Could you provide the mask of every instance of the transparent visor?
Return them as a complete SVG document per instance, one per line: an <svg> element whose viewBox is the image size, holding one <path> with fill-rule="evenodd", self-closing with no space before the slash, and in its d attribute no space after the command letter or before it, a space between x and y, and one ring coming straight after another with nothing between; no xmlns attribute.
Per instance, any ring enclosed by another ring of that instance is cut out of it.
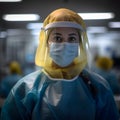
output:
<svg viewBox="0 0 120 120"><path fill-rule="evenodd" d="M67 67L72 64L76 64L76 65L81 63L86 64L87 62L88 56L89 46L86 33L84 29L79 24L71 22L54 22L56 23L51 23L49 24L45 27L41 29L40 38L40 42L37 50L36 57L36 64L43 67L49 67L56 66L63 67Z"/></svg>

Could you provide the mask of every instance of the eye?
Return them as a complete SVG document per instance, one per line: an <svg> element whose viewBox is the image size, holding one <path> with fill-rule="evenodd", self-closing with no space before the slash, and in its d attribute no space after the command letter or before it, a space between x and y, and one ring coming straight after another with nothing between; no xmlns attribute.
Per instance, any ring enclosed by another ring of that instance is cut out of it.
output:
<svg viewBox="0 0 120 120"><path fill-rule="evenodd" d="M53 38L53 42L59 43L63 41L62 37L58 36L54 36Z"/></svg>
<svg viewBox="0 0 120 120"><path fill-rule="evenodd" d="M76 37L75 37L69 37L68 42L73 43L79 42L78 41Z"/></svg>

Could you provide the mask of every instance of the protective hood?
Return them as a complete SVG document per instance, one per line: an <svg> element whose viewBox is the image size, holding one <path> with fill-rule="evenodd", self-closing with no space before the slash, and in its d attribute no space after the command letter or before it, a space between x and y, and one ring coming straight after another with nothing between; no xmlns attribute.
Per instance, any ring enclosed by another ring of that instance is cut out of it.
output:
<svg viewBox="0 0 120 120"><path fill-rule="evenodd" d="M85 67L87 63L87 58L89 46L87 37L86 33L86 29L85 24L81 17L78 14L71 10L63 8L59 8L61 9L56 10L49 14L45 20L44 21L43 26L41 30L40 35L39 44L37 49L35 61L36 65L40 66L44 68L46 72L48 72L49 75L54 78L61 78L70 79L80 74L80 73ZM77 29L80 37L79 48L79 55L73 60L73 64L69 65L71 66L63 67L58 67L54 66L52 59L50 56L48 48L48 43L47 41L52 29L56 28L58 27L69 27Z"/></svg>

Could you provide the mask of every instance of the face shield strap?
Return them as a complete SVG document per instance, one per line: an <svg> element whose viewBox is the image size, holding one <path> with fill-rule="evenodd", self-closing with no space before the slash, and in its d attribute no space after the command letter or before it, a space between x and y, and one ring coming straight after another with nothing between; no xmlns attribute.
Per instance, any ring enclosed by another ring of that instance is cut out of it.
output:
<svg viewBox="0 0 120 120"><path fill-rule="evenodd" d="M79 29L84 32L85 31L80 24L74 23L76 22L70 22L64 21L62 22L57 22L51 23L40 29L47 31L45 30L47 30L51 28L62 27L69 27Z"/></svg>

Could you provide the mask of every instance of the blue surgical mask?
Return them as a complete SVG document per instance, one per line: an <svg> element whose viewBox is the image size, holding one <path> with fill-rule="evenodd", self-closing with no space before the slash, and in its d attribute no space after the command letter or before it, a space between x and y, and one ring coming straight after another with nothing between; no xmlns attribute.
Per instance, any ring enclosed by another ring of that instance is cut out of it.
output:
<svg viewBox="0 0 120 120"><path fill-rule="evenodd" d="M50 46L50 56L56 64L62 67L65 67L71 64L75 58L76 57L78 56L78 48L79 44L77 43L69 43L65 42L63 43L51 43Z"/></svg>

